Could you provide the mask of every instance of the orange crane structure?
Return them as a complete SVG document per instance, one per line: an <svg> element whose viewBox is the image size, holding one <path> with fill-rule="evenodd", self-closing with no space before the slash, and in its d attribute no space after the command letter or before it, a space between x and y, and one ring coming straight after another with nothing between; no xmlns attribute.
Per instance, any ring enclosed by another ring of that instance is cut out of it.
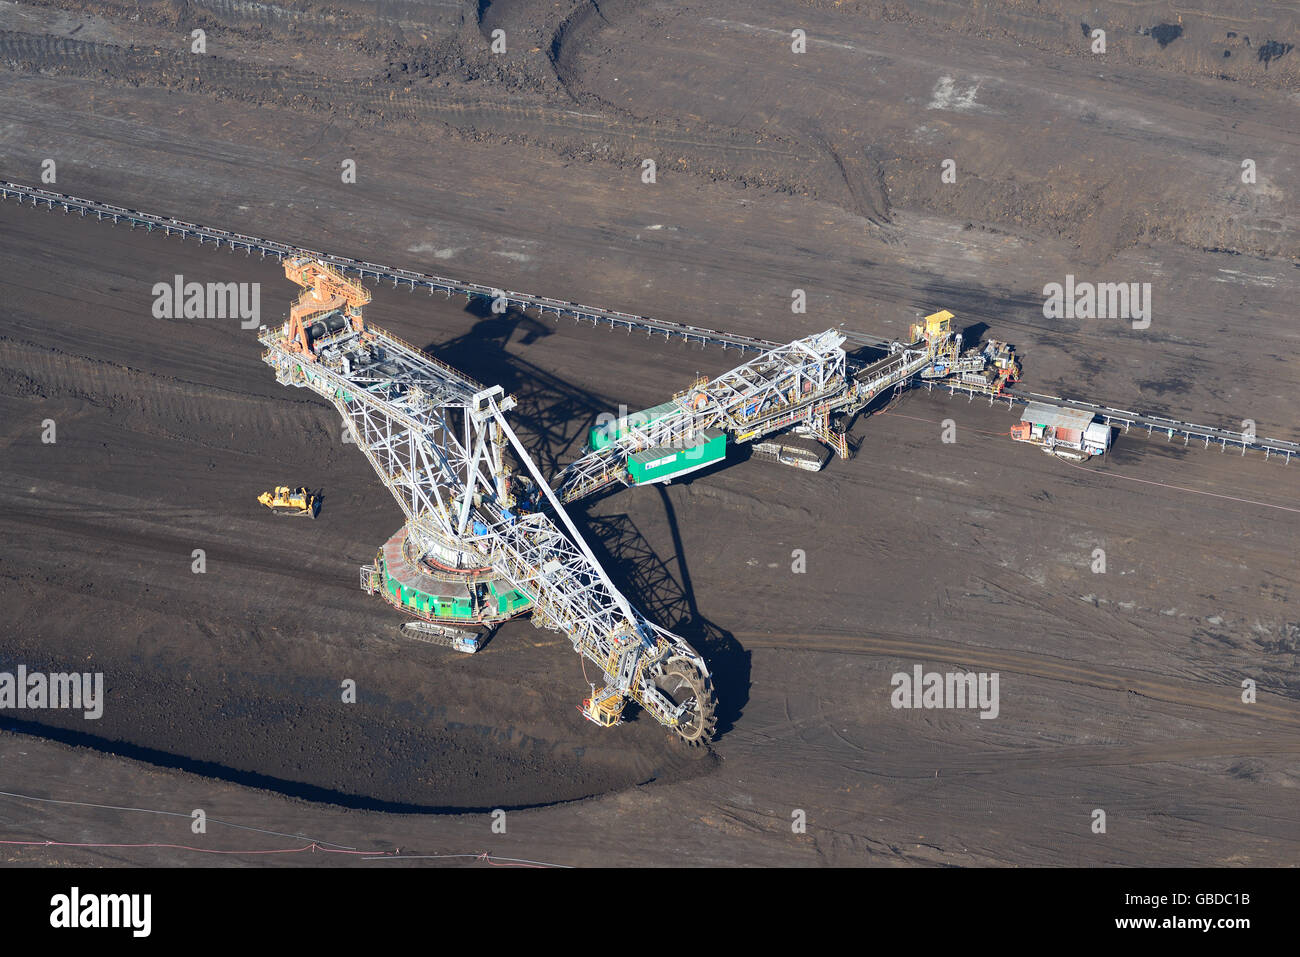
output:
<svg viewBox="0 0 1300 957"><path fill-rule="evenodd" d="M347 329L358 333L363 330L362 308L371 302L372 294L360 282L347 278L338 268L319 260L305 257L291 257L283 262L286 278L305 289L290 308L288 337L293 351L311 355L311 343Z"/></svg>

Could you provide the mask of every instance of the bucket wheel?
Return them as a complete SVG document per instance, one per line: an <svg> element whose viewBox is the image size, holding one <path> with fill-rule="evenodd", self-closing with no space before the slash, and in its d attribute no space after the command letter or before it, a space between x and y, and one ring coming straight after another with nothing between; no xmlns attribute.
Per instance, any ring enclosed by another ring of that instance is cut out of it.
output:
<svg viewBox="0 0 1300 957"><path fill-rule="evenodd" d="M711 680L691 658L679 656L669 659L656 683L660 691L672 700L675 706L686 706L675 728L678 735L688 745L695 746L703 744L710 740L716 728L716 702Z"/></svg>

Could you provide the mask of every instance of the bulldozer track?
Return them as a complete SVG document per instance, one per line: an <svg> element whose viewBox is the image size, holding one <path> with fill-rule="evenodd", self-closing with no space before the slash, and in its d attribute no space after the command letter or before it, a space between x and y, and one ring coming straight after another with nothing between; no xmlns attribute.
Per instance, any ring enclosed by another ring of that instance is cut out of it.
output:
<svg viewBox="0 0 1300 957"><path fill-rule="evenodd" d="M793 651L905 658L960 664L975 669L1009 672L1123 693L1131 693L1164 702L1265 720L1300 729L1300 704L1263 690L1255 704L1242 703L1236 685L1217 685L1160 677L1129 669L1106 667L1025 652L895 636L834 634L808 635L738 633L734 636L748 648L764 648Z"/></svg>
<svg viewBox="0 0 1300 957"><path fill-rule="evenodd" d="M822 158L815 148L770 137L773 145L755 144L736 131L694 128L689 132L627 116L607 117L542 104L537 94L488 95L384 85L382 80L340 82L323 75L279 66L252 66L218 56L199 56L171 51L127 49L108 43L0 30L0 62L31 72L50 72L93 77L103 82L195 90L195 83L210 88L203 92L247 100L271 99L283 106L328 104L330 111L359 118L404 116L412 121L436 120L479 137L486 133L526 139L553 148L583 151L590 147L590 137L598 136L604 157L638 165L649 147L661 154L685 150L695 164L707 170L729 170L756 183L807 187L806 168ZM752 165L761 158L764 168Z"/></svg>

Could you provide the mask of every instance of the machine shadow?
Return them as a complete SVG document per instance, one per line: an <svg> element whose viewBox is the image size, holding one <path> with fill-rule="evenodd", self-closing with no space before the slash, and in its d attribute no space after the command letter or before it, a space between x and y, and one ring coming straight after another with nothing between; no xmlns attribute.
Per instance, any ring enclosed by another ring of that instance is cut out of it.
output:
<svg viewBox="0 0 1300 957"><path fill-rule="evenodd" d="M507 347L518 333L517 345L529 345L553 333L547 324L513 307L501 314L492 313L489 301L475 298L466 308L466 312L479 318L470 331L454 339L426 344L423 350L488 386L499 385L519 403L510 414L510 421L547 480L580 454L588 427L600 413L609 410L611 401L574 385L509 352Z"/></svg>
<svg viewBox="0 0 1300 957"><path fill-rule="evenodd" d="M591 515L586 508L612 494L639 494L621 487L566 508L572 519L615 585L653 622L681 636L704 657L712 675L717 702L717 736L727 733L740 717L750 692L750 655L729 632L701 615L696 602L673 505L664 487L657 485L676 555L666 560L656 553L627 514ZM553 333L548 325L512 307L505 313L493 314L487 301L473 300L465 310L479 319L468 333L452 340L427 344L426 351L489 386L500 385L519 402L509 417L522 442L548 481L581 453L588 431L598 415L616 408L609 399L585 390L509 352L508 344L527 345Z"/></svg>
<svg viewBox="0 0 1300 957"><path fill-rule="evenodd" d="M732 634L699 613L673 507L663 486L657 486L673 540L674 556L666 561L650 546L628 514L597 515L571 514L578 528L617 587L652 621L682 637L706 660L712 677L717 703L717 737L728 734L742 714L750 692L750 652L744 649Z"/></svg>

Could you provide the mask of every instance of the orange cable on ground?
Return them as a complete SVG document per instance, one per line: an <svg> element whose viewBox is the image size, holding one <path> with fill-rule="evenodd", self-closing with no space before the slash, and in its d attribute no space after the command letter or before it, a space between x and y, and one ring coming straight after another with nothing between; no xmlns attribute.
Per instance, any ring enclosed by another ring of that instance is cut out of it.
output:
<svg viewBox="0 0 1300 957"><path fill-rule="evenodd" d="M539 868L566 868L570 865L510 858L494 857L489 852L427 855L401 854L400 848L395 851L373 850L361 850L329 842L315 841L301 847L277 849L247 850L223 850L168 843L80 843L45 840L0 840L0 846L57 847L121 849L178 849L210 854L243 855L287 854L319 851L327 853L361 856L366 860L392 861L398 860L469 858L495 866L519 866ZM128 807L40 797L12 792L0 791L0 796L46 804L86 807L105 810L128 811L172 817L190 818L189 814L158 809ZM283 837L294 836L264 829L209 818L209 823Z"/></svg>
<svg viewBox="0 0 1300 957"><path fill-rule="evenodd" d="M369 860L398 860L471 858L477 862L499 867L526 867L540 869L562 868L566 865L509 858L495 858L488 851L475 854L423 855L403 855L399 852L331 849L315 843L296 848L253 850L234 850L212 849L168 843L138 843L134 844L42 841L22 841L0 840L0 845L14 846L123 849L177 849L209 854L232 855L253 855L288 854L319 851L326 853L364 856Z"/></svg>

